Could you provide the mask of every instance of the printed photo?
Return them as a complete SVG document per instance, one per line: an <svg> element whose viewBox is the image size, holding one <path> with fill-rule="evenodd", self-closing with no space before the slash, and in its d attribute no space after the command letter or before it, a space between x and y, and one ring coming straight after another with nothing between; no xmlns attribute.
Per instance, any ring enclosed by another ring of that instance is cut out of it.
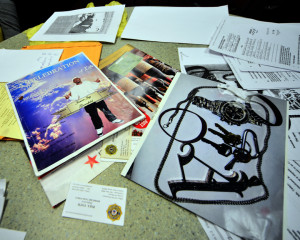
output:
<svg viewBox="0 0 300 240"><path fill-rule="evenodd" d="M24 138L36 174L40 175L68 160L109 136L143 118L142 113L132 104L127 99L85 55L82 53L73 57L22 78L7 85L14 106L24 132Z"/></svg>
<svg viewBox="0 0 300 240"><path fill-rule="evenodd" d="M233 90L222 87L217 83L181 73L177 74L167 99L165 99L141 140L142 144L141 148L133 153L131 159L122 172L123 176L156 193L168 200L227 230L247 239L280 239L283 219L283 211L285 151L285 134L287 121L284 117L287 110L287 105L285 101L251 92L244 91L242 95L237 95ZM262 236L263 229L267 229L268 237ZM240 224L240 228L236 228L236 221Z"/></svg>
<svg viewBox="0 0 300 240"><path fill-rule="evenodd" d="M60 16L56 18L49 28L44 34L68 34L95 33L106 34L112 19L113 12L95 12L93 13L86 13L74 15L66 16Z"/></svg>

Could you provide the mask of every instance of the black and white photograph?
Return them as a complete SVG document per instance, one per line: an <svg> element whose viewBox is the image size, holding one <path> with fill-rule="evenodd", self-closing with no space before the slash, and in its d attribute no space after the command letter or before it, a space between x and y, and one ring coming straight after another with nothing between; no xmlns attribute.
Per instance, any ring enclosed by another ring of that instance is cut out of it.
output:
<svg viewBox="0 0 300 240"><path fill-rule="evenodd" d="M201 65L184 65L185 71L188 75L192 75L194 76L203 78L217 82L232 85L239 86L239 84L233 73L230 68L229 65L225 64L210 64L206 65L205 64Z"/></svg>
<svg viewBox="0 0 300 240"><path fill-rule="evenodd" d="M127 178L215 224L241 237L252 239L281 239L281 228L283 221L283 193L285 156L285 138L280 136L284 136L286 129L286 119L287 105L285 101L251 92L246 91L241 94L228 89L223 89L215 82L181 73L176 75L176 79L170 92L162 107L143 136L140 150L133 153L131 164L126 174ZM239 229L233 223L239 223Z"/></svg>
<svg viewBox="0 0 300 240"><path fill-rule="evenodd" d="M289 114L292 115L299 115L300 117L300 89L274 89L272 90L267 90L263 92L264 94L276 97L278 97L285 100L289 102Z"/></svg>
<svg viewBox="0 0 300 240"><path fill-rule="evenodd" d="M119 27L124 9L124 5L115 5L117 6L95 7L63 12L56 12L43 24L41 28L30 40L33 41L92 41L115 42L117 32Z"/></svg>
<svg viewBox="0 0 300 240"><path fill-rule="evenodd" d="M221 84L226 84L231 86L240 87L240 85L230 67L225 60L222 55L210 50L206 48L178 48L179 57L180 61L181 71L183 73L201 78L207 79Z"/></svg>
<svg viewBox="0 0 300 240"><path fill-rule="evenodd" d="M113 12L101 12L97 13L89 13L77 15L67 16L61 16L56 19L46 32L45 34L68 34L68 33L72 34L91 33L95 33L106 34L107 30L110 25L113 14Z"/></svg>

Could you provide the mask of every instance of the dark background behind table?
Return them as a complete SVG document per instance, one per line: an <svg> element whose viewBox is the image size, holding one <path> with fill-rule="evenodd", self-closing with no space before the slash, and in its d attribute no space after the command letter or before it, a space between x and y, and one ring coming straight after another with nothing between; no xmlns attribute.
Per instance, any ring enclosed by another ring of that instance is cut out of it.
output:
<svg viewBox="0 0 300 240"><path fill-rule="evenodd" d="M296 5L297 1L291 0L124 0L119 2L126 5L127 7L134 6L181 6L179 7L188 6L215 6L228 5L230 14L242 16L264 21L279 22L300 22L300 17L299 10ZM103 6L109 3L109 0L80 0L68 1L60 0L43 1L33 0L29 1L19 0L15 0L20 23L21 31L25 30L45 22L55 11L66 11L78 9L86 7L88 3L93 2L95 6ZM179 12L178 17L181 17Z"/></svg>

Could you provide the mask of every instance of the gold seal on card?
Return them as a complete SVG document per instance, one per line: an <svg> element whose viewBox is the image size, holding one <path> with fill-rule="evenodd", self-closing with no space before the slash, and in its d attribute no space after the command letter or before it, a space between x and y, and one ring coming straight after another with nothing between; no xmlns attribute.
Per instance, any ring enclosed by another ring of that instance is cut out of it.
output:
<svg viewBox="0 0 300 240"><path fill-rule="evenodd" d="M115 145L111 144L106 146L105 150L107 154L112 155L116 154L117 151L117 147Z"/></svg>
<svg viewBox="0 0 300 240"><path fill-rule="evenodd" d="M121 207L115 204L111 205L110 205L107 210L107 217L113 221L119 220L122 214Z"/></svg>

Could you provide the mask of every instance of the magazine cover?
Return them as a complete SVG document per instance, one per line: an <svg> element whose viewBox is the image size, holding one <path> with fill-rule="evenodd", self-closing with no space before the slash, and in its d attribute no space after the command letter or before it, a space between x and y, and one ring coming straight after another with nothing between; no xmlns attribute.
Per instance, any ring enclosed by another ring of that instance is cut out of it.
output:
<svg viewBox="0 0 300 240"><path fill-rule="evenodd" d="M159 105L167 91L175 75L178 71L167 64L152 56L128 44L127 44L109 56L100 61L99 67L108 78L117 85L132 102L134 104L144 113L145 117L142 121L134 125L132 135L136 137L140 137L155 114Z"/></svg>
<svg viewBox="0 0 300 240"><path fill-rule="evenodd" d="M172 86L154 118L146 130L140 142L140 147L133 152L132 157L123 170L122 175L148 189L217 225L241 237L248 239L282 239L284 183L286 156L287 110L287 101L243 90L186 74L178 73L175 78Z"/></svg>
<svg viewBox="0 0 300 240"><path fill-rule="evenodd" d="M39 176L67 161L105 138L134 123L140 120L145 116L137 109L85 55L83 52L70 58L56 64L33 73L6 85L9 95L14 107L17 118L22 129L24 139L35 174Z"/></svg>

